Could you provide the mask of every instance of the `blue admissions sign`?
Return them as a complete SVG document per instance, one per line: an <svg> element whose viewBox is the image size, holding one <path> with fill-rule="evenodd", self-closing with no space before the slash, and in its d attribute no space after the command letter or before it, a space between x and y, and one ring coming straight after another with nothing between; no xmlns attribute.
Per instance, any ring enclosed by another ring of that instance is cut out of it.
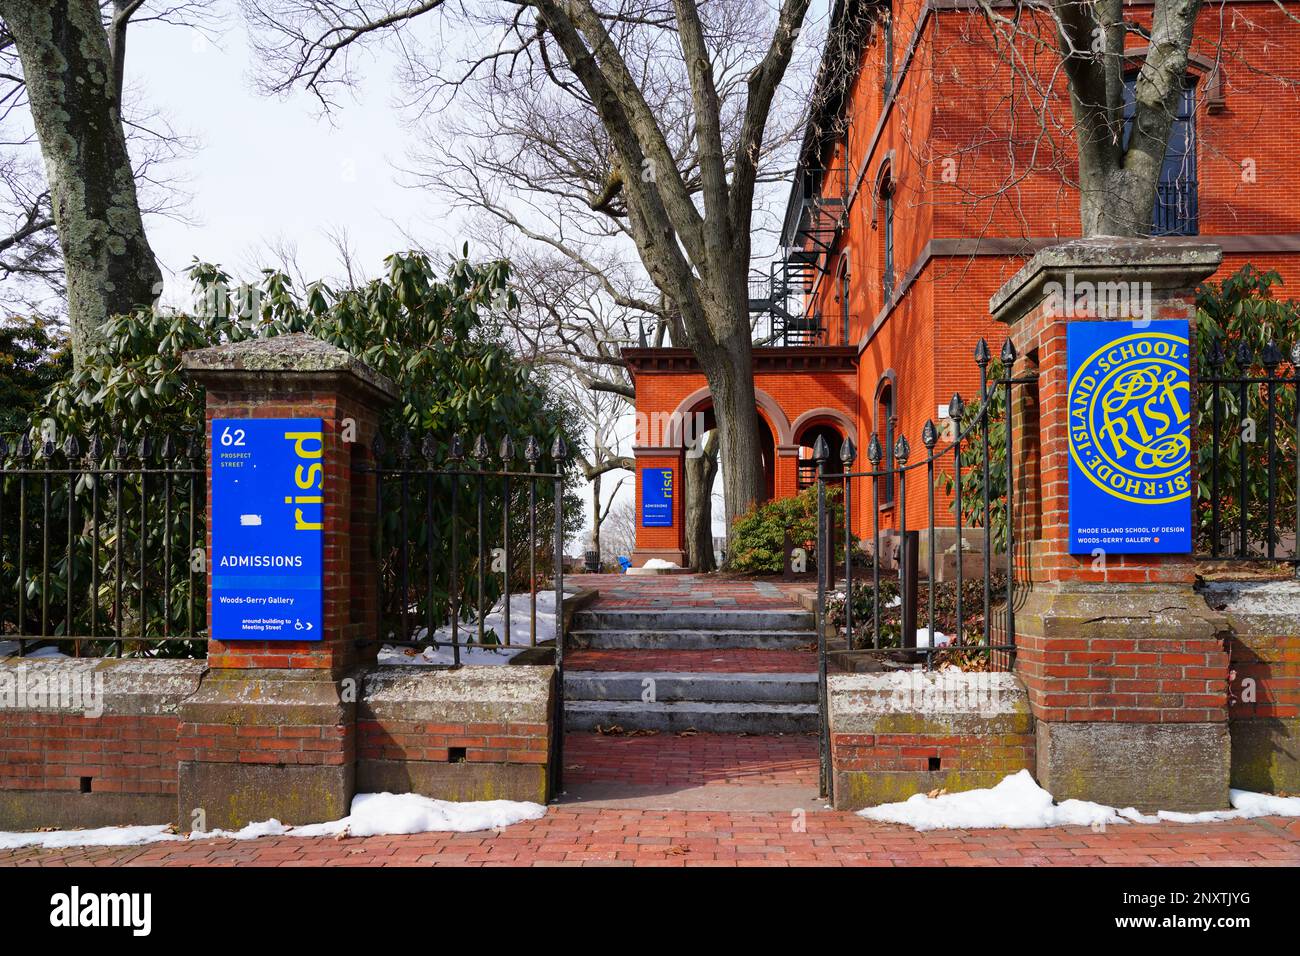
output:
<svg viewBox="0 0 1300 956"><path fill-rule="evenodd" d="M673 501L674 491L672 468L647 468L641 472L641 527L673 527Z"/></svg>
<svg viewBox="0 0 1300 956"><path fill-rule="evenodd" d="M1191 552L1190 439L1191 422L1188 323L1184 320L1161 320L1140 325L1119 321L1091 321L1070 323L1067 338L1068 378L1070 554L1174 554Z"/></svg>
<svg viewBox="0 0 1300 956"><path fill-rule="evenodd" d="M214 419L211 424L212 638L219 640L320 640L322 627L323 509L323 428L321 419L298 418L290 419Z"/></svg>

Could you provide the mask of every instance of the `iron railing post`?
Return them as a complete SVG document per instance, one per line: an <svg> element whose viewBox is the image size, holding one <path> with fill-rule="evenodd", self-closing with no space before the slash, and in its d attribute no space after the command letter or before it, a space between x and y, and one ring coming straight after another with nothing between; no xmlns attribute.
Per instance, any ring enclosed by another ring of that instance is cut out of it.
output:
<svg viewBox="0 0 1300 956"><path fill-rule="evenodd" d="M828 541L825 484L825 466L829 451L825 438L819 435L814 446L814 458L817 464L817 601L814 618L817 633L818 653L819 763L819 795L833 801L831 776L827 678L827 642L825 612L829 550ZM846 591L845 597L846 607L852 601L852 595Z"/></svg>
<svg viewBox="0 0 1300 956"><path fill-rule="evenodd" d="M552 457L555 470L554 486L555 512L554 544L555 618L555 688L556 712L554 731L552 797L558 797L563 788L563 772L565 721L564 653L565 632L563 598L564 556L563 502L564 486L564 464L568 454L567 446L562 437L556 437L552 447Z"/></svg>
<svg viewBox="0 0 1300 956"><path fill-rule="evenodd" d="M1015 646L1014 586L1015 582L1015 537L1013 503L1014 489L1014 457L1012 400L1013 374L1016 351L1011 339L1007 337L1000 352L1004 370L1004 396L1006 476L1006 566L1007 572L1006 595L1007 604L1005 645Z"/></svg>

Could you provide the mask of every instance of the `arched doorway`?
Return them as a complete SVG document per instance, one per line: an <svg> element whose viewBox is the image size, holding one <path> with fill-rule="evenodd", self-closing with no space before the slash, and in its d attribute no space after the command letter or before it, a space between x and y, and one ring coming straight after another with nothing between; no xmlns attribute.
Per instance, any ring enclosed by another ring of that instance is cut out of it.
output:
<svg viewBox="0 0 1300 956"><path fill-rule="evenodd" d="M798 458L796 474L797 489L801 491L815 483L816 467L813 452L818 437L826 438L829 454L828 471L834 472L840 469L840 455L846 436L857 447L857 432L853 423L842 411L832 408L818 408L809 411L798 417L792 426L793 441L798 447Z"/></svg>
<svg viewBox="0 0 1300 956"><path fill-rule="evenodd" d="M844 437L837 425L823 421L807 425L797 435L796 441L799 446L799 459L797 467L797 488L801 491L814 485L816 480L817 466L813 456L815 446L818 438L824 438L828 446L830 458L827 464L828 473L839 470L840 456Z"/></svg>
<svg viewBox="0 0 1300 956"><path fill-rule="evenodd" d="M717 494L719 466L701 467L701 450L715 444L717 422L711 394L704 387L686 397L672 414L673 443L684 449L682 493L686 504L686 520L683 527L682 545L688 554L703 547L705 536L714 544L724 533L725 510L721 495ZM792 444L790 424L780 407L770 395L760 389L754 392L758 422L755 446L758 454L762 480L759 491L760 501L772 500L777 494L779 450ZM700 513L704 508L708 529L700 528Z"/></svg>

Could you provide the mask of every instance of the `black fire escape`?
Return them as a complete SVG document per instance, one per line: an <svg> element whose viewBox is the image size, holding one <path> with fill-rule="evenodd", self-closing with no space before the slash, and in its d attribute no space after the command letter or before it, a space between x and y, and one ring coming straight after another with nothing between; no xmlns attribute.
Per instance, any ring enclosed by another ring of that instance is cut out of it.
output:
<svg viewBox="0 0 1300 956"><path fill-rule="evenodd" d="M825 195L821 188L822 174L803 174L800 189L792 194L782 233L780 257L771 263L767 277L751 283L749 309L751 315L759 316L755 331L766 344L786 347L828 344L827 329L820 314L811 312L808 298L820 275L827 275L832 267L832 252L844 228L845 201L843 196ZM836 170L841 189L846 180L845 170Z"/></svg>

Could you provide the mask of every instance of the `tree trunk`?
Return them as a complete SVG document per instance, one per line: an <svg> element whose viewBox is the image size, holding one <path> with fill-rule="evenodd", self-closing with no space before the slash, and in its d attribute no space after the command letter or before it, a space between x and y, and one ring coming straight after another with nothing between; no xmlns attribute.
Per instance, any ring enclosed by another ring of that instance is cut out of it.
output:
<svg viewBox="0 0 1300 956"><path fill-rule="evenodd" d="M728 537L735 519L747 512L760 499L762 484L759 439L760 422L756 406L749 324L745 321L731 323L731 330L715 349L694 349L711 392L717 424L720 463L722 471L726 525Z"/></svg>
<svg viewBox="0 0 1300 956"><path fill-rule="evenodd" d="M1091 163L1084 159L1080 166L1081 180L1080 203L1082 233L1085 237L1100 236L1136 237L1150 235L1158 180L1158 165L1154 176L1146 173L1139 174L1120 168L1105 168L1101 162Z"/></svg>
<svg viewBox="0 0 1300 956"><path fill-rule="evenodd" d="M23 68L32 116L44 159L54 217L65 261L69 320L74 362L83 362L87 345L99 339L99 325L108 317L151 304L161 291L162 275L146 238L120 114L113 62L97 0L55 0L46 4L22 0L0 0L0 16L12 33Z"/></svg>
<svg viewBox="0 0 1300 956"><path fill-rule="evenodd" d="M716 569L713 545L712 520L712 493L716 478L718 462L718 447L715 431L701 438L701 453L694 456L688 453L685 466L686 517L685 521L687 560L688 565L697 572L709 572Z"/></svg>
<svg viewBox="0 0 1300 956"><path fill-rule="evenodd" d="M592 506L592 530L590 547L600 554L601 546L600 530L602 522L602 512L600 496L601 484L601 474L596 474L591 480Z"/></svg>

